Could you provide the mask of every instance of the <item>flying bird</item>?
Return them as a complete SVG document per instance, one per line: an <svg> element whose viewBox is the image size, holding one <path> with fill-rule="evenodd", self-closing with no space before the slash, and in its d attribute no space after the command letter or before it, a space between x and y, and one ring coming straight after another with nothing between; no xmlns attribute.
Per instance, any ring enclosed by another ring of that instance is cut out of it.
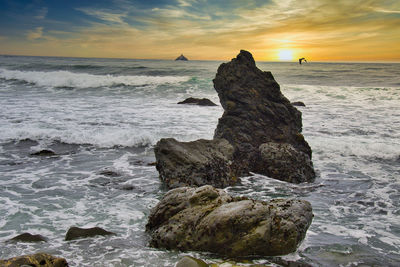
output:
<svg viewBox="0 0 400 267"><path fill-rule="evenodd" d="M307 61L304 57L299 59L299 64L302 64L302 60L303 61L307 63Z"/></svg>

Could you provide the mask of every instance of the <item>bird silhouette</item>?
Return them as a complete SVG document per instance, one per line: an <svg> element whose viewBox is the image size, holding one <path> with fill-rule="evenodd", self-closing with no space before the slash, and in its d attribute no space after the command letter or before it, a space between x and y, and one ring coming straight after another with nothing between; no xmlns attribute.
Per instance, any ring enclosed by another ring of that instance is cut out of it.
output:
<svg viewBox="0 0 400 267"><path fill-rule="evenodd" d="M299 58L299 64L302 64L302 60L303 61L307 63L307 60L303 57L304 58Z"/></svg>

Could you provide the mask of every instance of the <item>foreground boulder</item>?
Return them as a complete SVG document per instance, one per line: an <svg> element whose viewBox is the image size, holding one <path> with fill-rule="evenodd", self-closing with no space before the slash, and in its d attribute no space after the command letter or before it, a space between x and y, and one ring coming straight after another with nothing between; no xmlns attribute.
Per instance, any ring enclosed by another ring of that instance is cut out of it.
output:
<svg viewBox="0 0 400 267"><path fill-rule="evenodd" d="M54 257L54 256L48 254L42 253L38 253L36 254L28 255L16 257L4 260L0 260L0 266L5 267L19 267L25 265L25 266L50 267L68 267L68 265L67 261L63 258Z"/></svg>
<svg viewBox="0 0 400 267"><path fill-rule="evenodd" d="M162 139L155 145L156 166L161 178L169 188L186 185L203 185L208 184L218 187L223 187L237 183L240 176L247 175L251 172L262 174L277 179L294 183L311 182L315 179L315 173L311 159L311 149L301 133L302 129L301 114L280 91L280 87L270 72L265 72L258 69L252 56L249 52L242 50L238 56L230 62L221 64L213 81L224 111L215 131L213 140L199 140L194 142L184 143L171 139ZM232 147L228 149L223 149L218 145L223 142L223 147L227 147L228 142ZM197 160L195 155L202 155L202 160ZM183 159L180 165L177 159ZM192 145L196 142L196 146Z"/></svg>
<svg viewBox="0 0 400 267"><path fill-rule="evenodd" d="M170 188L174 188L184 186L199 186L208 184L220 188L232 185L237 182L237 176L236 169L232 164L234 148L228 141L224 139L205 140L203 139L191 142L180 142L172 138L166 139L162 139L156 144L155 148L156 160L157 160L156 167L159 172L161 180Z"/></svg>
<svg viewBox="0 0 400 267"><path fill-rule="evenodd" d="M151 212L146 229L151 235L150 245L158 248L205 251L231 256L243 256L258 255L263 256L282 255L294 252L305 236L313 217L311 206L309 202L302 200L277 199L267 202L231 197L224 191L208 185L197 188L183 187L170 190Z"/></svg>
<svg viewBox="0 0 400 267"><path fill-rule="evenodd" d="M191 98L188 98L183 101L176 103L179 104L188 104L192 105L209 106L218 106L210 100L206 98L201 98L203 99L197 98L189 97Z"/></svg>
<svg viewBox="0 0 400 267"><path fill-rule="evenodd" d="M114 233L105 230L99 227L88 228L84 228L72 227L67 231L65 238L66 241L78 239L83 238L98 236L98 235L103 236L110 235L114 235Z"/></svg>

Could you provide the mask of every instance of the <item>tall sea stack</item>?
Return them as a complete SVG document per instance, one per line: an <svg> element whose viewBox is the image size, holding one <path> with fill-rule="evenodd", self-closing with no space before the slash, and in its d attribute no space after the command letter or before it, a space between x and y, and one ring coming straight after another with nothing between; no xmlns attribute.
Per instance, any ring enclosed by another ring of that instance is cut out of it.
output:
<svg viewBox="0 0 400 267"><path fill-rule="evenodd" d="M311 158L311 149L301 133L302 129L301 114L280 91L280 87L270 72L265 72L258 69L252 56L249 52L242 50L237 57L230 62L221 64L213 81L214 87L218 93L224 112L218 123L213 140L199 140L191 142L179 142L172 138L160 140L155 147L156 165L162 179L169 188L184 186L200 186L208 184L220 188L235 184L241 179L237 177L247 175L251 172L263 174L273 178L293 183L310 182L314 180L315 174Z"/></svg>

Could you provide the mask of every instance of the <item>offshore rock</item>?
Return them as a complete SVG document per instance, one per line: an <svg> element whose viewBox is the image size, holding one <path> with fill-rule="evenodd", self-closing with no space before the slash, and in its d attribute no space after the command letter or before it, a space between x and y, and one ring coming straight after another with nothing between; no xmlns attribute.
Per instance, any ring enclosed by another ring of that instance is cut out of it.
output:
<svg viewBox="0 0 400 267"><path fill-rule="evenodd" d="M175 61L188 61L188 60L182 53L180 56L175 59Z"/></svg>
<svg viewBox="0 0 400 267"><path fill-rule="evenodd" d="M189 104L193 105L208 106L218 106L210 100L206 98L201 98L203 99L190 97L183 101L176 103L179 104Z"/></svg>
<svg viewBox="0 0 400 267"><path fill-rule="evenodd" d="M276 199L269 202L256 201L249 199L232 197L222 190L208 185L197 188L183 187L170 190L158 204L152 209L146 229L151 235L150 246L171 249L206 251L229 256L247 256L254 255L265 256L284 255L295 251L305 236L313 217L311 205L308 201L289 199Z"/></svg>
<svg viewBox="0 0 400 267"><path fill-rule="evenodd" d="M54 156L57 154L53 151L48 149L44 149L33 153L30 154L33 156L41 156L45 157Z"/></svg>
<svg viewBox="0 0 400 267"><path fill-rule="evenodd" d="M161 180L166 184L168 188L174 188L182 186L200 186L208 184L221 188L229 186L234 184L238 181L236 169L232 164L233 154L234 150L227 140L223 139L206 140L202 139L190 142L180 142L172 138L162 139L156 144L154 149L156 157L156 167L159 172Z"/></svg>
<svg viewBox="0 0 400 267"><path fill-rule="evenodd" d="M68 267L68 265L67 261L63 258L55 257L51 255L43 253L39 253L35 254L16 257L4 260L0 260L0 266L5 267L19 267L24 265L28 266L47 267Z"/></svg>
<svg viewBox="0 0 400 267"><path fill-rule="evenodd" d="M9 240L9 242L46 242L47 240L46 238L41 235L37 234L38 235L33 235L29 233L23 233Z"/></svg>
<svg viewBox="0 0 400 267"><path fill-rule="evenodd" d="M67 231L65 238L66 241L78 239L83 238L92 237L100 235L103 236L110 235L114 235L115 233L110 232L103 229L99 227L88 228L84 228L72 227Z"/></svg>
<svg viewBox="0 0 400 267"><path fill-rule="evenodd" d="M223 138L229 141L235 149L235 155L234 160L241 169L262 174L278 179L297 183L314 180L315 174L311 159L311 149L301 133L302 129L301 114L280 91L280 87L271 73L262 71L256 67L254 59L249 52L242 50L238 56L230 62L221 64L213 81L214 87L218 93L224 112L216 128L214 138ZM287 144L291 146L290 152L285 160L285 150L281 150L279 157L283 159L287 165L268 158L269 154L265 150L269 145L264 146L263 152L259 150L261 145L270 143ZM296 171L291 165L291 159L295 159L296 166L302 165L309 171ZM293 157L293 149L300 155Z"/></svg>
<svg viewBox="0 0 400 267"><path fill-rule="evenodd" d="M297 101L296 102L292 102L290 103L294 106L300 106L304 107L307 106L303 103L305 102Z"/></svg>

